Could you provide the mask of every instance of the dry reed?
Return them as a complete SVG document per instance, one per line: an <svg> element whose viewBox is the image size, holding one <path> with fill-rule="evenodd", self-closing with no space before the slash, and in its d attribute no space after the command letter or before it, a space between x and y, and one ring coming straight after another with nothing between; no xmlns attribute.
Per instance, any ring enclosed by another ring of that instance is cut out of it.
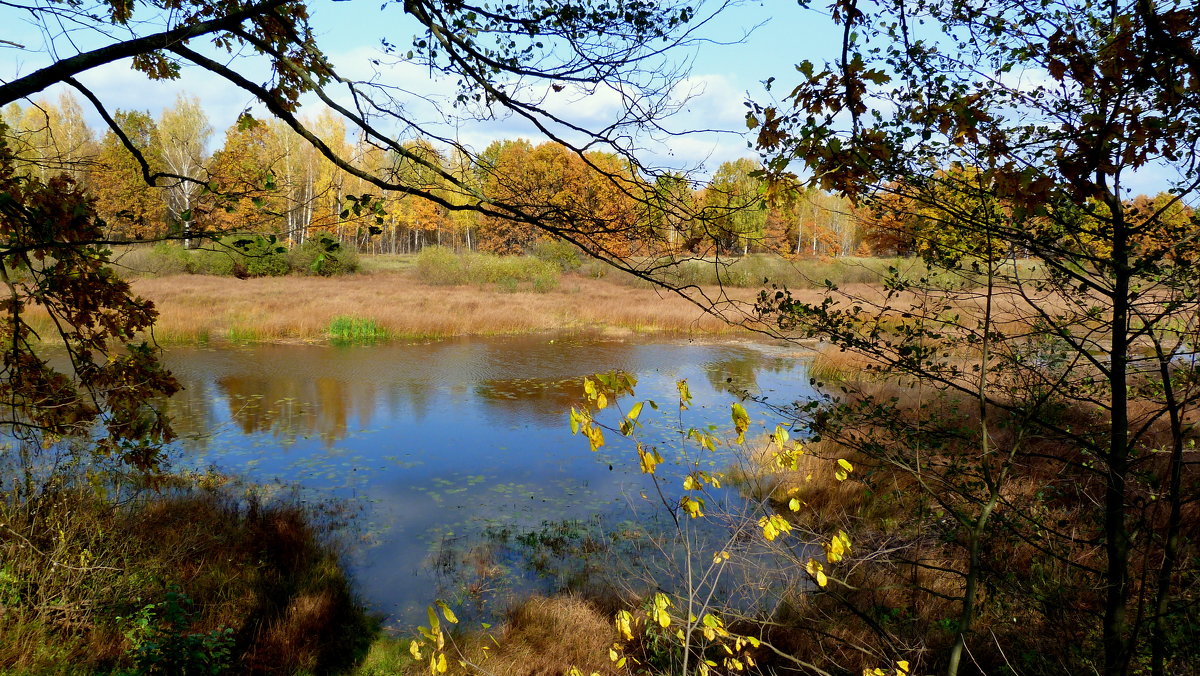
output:
<svg viewBox="0 0 1200 676"><path fill-rule="evenodd" d="M545 293L503 291L488 287L424 285L403 274L385 273L332 278L294 277L245 280L207 276L174 276L134 280L134 292L155 302L160 312L154 336L162 343L188 343L227 340L274 341L326 341L329 324L338 316L373 320L393 338L418 339L468 335L490 335L554 331L660 331L686 334L727 333L736 330L681 298L597 280L566 276L558 289Z"/></svg>

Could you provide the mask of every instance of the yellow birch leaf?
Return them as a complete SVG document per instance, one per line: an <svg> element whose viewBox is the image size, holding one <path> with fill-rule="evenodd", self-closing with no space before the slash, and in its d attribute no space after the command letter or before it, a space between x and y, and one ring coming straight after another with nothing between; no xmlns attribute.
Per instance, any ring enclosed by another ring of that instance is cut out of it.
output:
<svg viewBox="0 0 1200 676"><path fill-rule="evenodd" d="M618 611L615 622L619 635L626 640L633 640L631 626L632 615L627 611Z"/></svg>
<svg viewBox="0 0 1200 676"><path fill-rule="evenodd" d="M446 621L453 624L459 622L456 616L446 603L442 601L437 601L437 606L441 609Z"/></svg>

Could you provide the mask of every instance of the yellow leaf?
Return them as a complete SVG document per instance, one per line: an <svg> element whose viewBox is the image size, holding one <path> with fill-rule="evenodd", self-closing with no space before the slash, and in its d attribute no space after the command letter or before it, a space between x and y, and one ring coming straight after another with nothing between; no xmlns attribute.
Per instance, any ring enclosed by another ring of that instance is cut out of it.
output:
<svg viewBox="0 0 1200 676"><path fill-rule="evenodd" d="M909 662L905 660L897 661L897 666L899 671L905 674L909 673Z"/></svg>
<svg viewBox="0 0 1200 676"><path fill-rule="evenodd" d="M850 462L843 458L844 459L838 459L837 463L842 468L848 473L853 471L853 467Z"/></svg>
<svg viewBox="0 0 1200 676"><path fill-rule="evenodd" d="M596 405L598 409L602 410L606 408L608 403L606 395L601 393L597 395L596 401Z"/></svg>
<svg viewBox="0 0 1200 676"><path fill-rule="evenodd" d="M583 432L588 439L590 446L590 450L596 451L601 447L605 445L604 435L602 429L597 425L588 425L583 428Z"/></svg>
<svg viewBox="0 0 1200 676"><path fill-rule="evenodd" d="M688 496L681 497L680 505L691 518L697 518L705 515L702 510L703 504L703 499L694 499Z"/></svg>
<svg viewBox="0 0 1200 676"><path fill-rule="evenodd" d="M441 609L446 621L453 624L459 622L456 616L446 603L442 601L437 601L437 606Z"/></svg>
<svg viewBox="0 0 1200 676"><path fill-rule="evenodd" d="M827 559L831 564L841 560L850 551L850 542L848 537L844 531L839 530L826 548L827 552Z"/></svg>
<svg viewBox="0 0 1200 676"><path fill-rule="evenodd" d="M610 647L609 652L609 659L613 662L617 662L620 658L620 657L616 650Z"/></svg>
<svg viewBox="0 0 1200 676"><path fill-rule="evenodd" d="M726 551L723 550L713 555L713 563L717 564L721 563L730 559L730 554Z"/></svg>
<svg viewBox="0 0 1200 676"><path fill-rule="evenodd" d="M784 519L778 515L763 516L758 522L763 531L764 537L768 540L773 540L781 534L789 533L792 529L790 524Z"/></svg>
<svg viewBox="0 0 1200 676"><path fill-rule="evenodd" d="M750 420L749 416L744 407L739 403L736 402L731 405L731 415L734 426L737 433L737 443L743 443L746 432L749 426Z"/></svg>
<svg viewBox="0 0 1200 676"><path fill-rule="evenodd" d="M643 406L643 402L637 402L631 406L630 410L627 415L627 418L632 421L636 421L640 415Z"/></svg>
<svg viewBox="0 0 1200 676"><path fill-rule="evenodd" d="M683 484L683 488L686 490L695 490L701 487L699 485L693 477L689 475L690 476L685 477Z"/></svg>
<svg viewBox="0 0 1200 676"><path fill-rule="evenodd" d="M444 653L440 653L437 657L436 665L435 669L437 673L445 673L448 667L446 657Z"/></svg>
<svg viewBox="0 0 1200 676"><path fill-rule="evenodd" d="M677 387L679 394L680 407L682 410L686 410L690 404L692 399L686 380L681 380L677 382Z"/></svg>
<svg viewBox="0 0 1200 676"><path fill-rule="evenodd" d="M615 622L619 635L626 640L633 640L631 626L632 615L627 611L618 611Z"/></svg>
<svg viewBox="0 0 1200 676"><path fill-rule="evenodd" d="M835 478L839 481L844 481L848 478L848 474L842 469L837 469L835 472Z"/></svg>
<svg viewBox="0 0 1200 676"><path fill-rule="evenodd" d="M416 640L412 640L410 643L409 651L413 658L418 660L422 659L422 656L420 650L421 643Z"/></svg>
<svg viewBox="0 0 1200 676"><path fill-rule="evenodd" d="M641 469L642 472L648 474L654 474L658 464L662 462L662 457L655 448L647 452L639 443L637 450L639 454Z"/></svg>
<svg viewBox="0 0 1200 676"><path fill-rule="evenodd" d="M773 435L773 439L778 447L782 450L785 447L790 435L785 427L781 425L777 425Z"/></svg>
<svg viewBox="0 0 1200 676"><path fill-rule="evenodd" d="M801 504L799 500L795 498L789 500L788 506L790 510L794 512L799 511L801 507Z"/></svg>

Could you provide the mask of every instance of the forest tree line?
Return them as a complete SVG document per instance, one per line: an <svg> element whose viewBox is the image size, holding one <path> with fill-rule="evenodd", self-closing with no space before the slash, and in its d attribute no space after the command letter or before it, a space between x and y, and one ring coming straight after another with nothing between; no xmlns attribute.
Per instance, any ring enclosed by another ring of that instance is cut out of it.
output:
<svg viewBox="0 0 1200 676"><path fill-rule="evenodd" d="M526 223L448 207L416 195L385 193L331 163L282 121L242 118L224 132L224 139L213 152L215 132L197 98L182 95L156 118L145 111L121 110L113 116L131 143L140 148L150 170L199 180L159 179L158 187L148 187L142 167L112 130L99 134L88 126L79 101L67 92L54 101L41 100L28 105L10 104L0 112L7 141L16 156L18 172L44 180L63 171L90 193L112 239L149 240L206 233L249 232L272 234L292 246L322 232L368 253L414 253L429 245L506 254L523 252L545 234ZM457 149L446 151L425 140L411 140L406 148L429 162L423 165L362 141L349 141L343 119L326 109L308 121L322 140L357 168L388 180L402 179L456 206L494 200L593 215L611 235L604 243L620 255L676 253L739 255L768 252L791 256L832 256L870 253L870 239L849 203L816 189L789 190L768 201L758 162L747 158L722 163L703 187L679 174L645 178L617 154L605 152L576 153L561 144L520 139L496 141L473 157ZM445 179L434 167L461 181L457 187Z"/></svg>

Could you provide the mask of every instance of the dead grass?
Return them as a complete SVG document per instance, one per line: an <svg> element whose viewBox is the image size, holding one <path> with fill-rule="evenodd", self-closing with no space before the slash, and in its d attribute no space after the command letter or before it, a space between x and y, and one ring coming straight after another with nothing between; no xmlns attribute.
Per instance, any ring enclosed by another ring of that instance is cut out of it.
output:
<svg viewBox="0 0 1200 676"><path fill-rule="evenodd" d="M586 600L571 594L548 597L536 596L522 601L508 612L504 622L498 629L457 636L448 651L451 676L482 673L491 676L561 676L574 667L584 674L611 676L621 673L612 666L607 652L617 638L612 621ZM414 662L407 665L403 673L413 676L428 674L428 663ZM374 674L383 672L369 668L360 668L359 674Z"/></svg>
<svg viewBox="0 0 1200 676"><path fill-rule="evenodd" d="M489 287L425 285L402 273L382 273L329 278L307 277L263 278L247 280L209 276L187 275L137 279L133 283L134 292L153 301L161 313L154 334L160 343L191 343L226 340L269 341L326 341L329 324L338 316L373 320L394 339L418 339L468 335L490 335L553 331L656 331L686 334L730 333L736 330L680 298L599 280L565 276L557 290L543 293L503 291Z"/></svg>

